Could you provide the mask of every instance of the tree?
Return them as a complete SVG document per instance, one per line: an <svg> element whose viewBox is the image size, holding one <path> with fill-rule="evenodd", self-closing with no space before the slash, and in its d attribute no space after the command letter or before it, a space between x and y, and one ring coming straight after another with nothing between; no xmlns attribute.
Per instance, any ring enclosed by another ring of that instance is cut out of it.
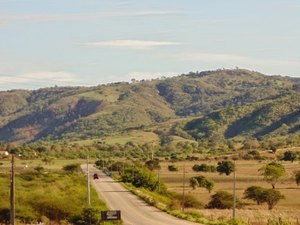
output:
<svg viewBox="0 0 300 225"><path fill-rule="evenodd" d="M299 170L295 172L295 179L298 186L300 185L300 170Z"/></svg>
<svg viewBox="0 0 300 225"><path fill-rule="evenodd" d="M206 188L209 192L210 193L214 186L214 182L211 180L203 176L196 176L198 177L194 177L190 178L190 185L194 190L197 186L201 187Z"/></svg>
<svg viewBox="0 0 300 225"><path fill-rule="evenodd" d="M155 169L160 169L159 160L157 159L153 159L155 160L148 160L145 164L146 167L152 171Z"/></svg>
<svg viewBox="0 0 300 225"><path fill-rule="evenodd" d="M244 192L244 198L253 200L257 202L257 205L259 205L266 201L265 200L264 192L266 189L262 187L256 186L251 186L247 188Z"/></svg>
<svg viewBox="0 0 300 225"><path fill-rule="evenodd" d="M234 170L234 165L232 161L221 161L223 162L218 162L217 169L217 171L221 174L225 173L227 176L231 174Z"/></svg>
<svg viewBox="0 0 300 225"><path fill-rule="evenodd" d="M296 153L291 151L288 151L284 152L284 154L281 160L288 161L289 161L293 162L297 157Z"/></svg>
<svg viewBox="0 0 300 225"><path fill-rule="evenodd" d="M264 180L272 185L272 188L275 189L275 186L279 179L286 175L286 173L285 169L282 164L276 162L272 162L268 164L259 170L263 172L261 173L264 177Z"/></svg>
<svg viewBox="0 0 300 225"><path fill-rule="evenodd" d="M264 191L264 195L265 201L266 201L268 205L268 209L270 210L274 208L273 207L281 200L279 199L284 199L284 195L282 195L279 191L272 189L268 189Z"/></svg>

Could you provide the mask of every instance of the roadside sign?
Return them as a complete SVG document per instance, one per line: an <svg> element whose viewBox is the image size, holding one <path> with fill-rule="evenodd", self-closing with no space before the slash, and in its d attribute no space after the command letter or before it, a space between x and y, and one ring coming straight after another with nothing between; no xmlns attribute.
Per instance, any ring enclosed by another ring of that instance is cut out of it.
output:
<svg viewBox="0 0 300 225"><path fill-rule="evenodd" d="M101 211L101 215L102 221L118 220L121 220L121 211L119 210L113 210L109 211Z"/></svg>

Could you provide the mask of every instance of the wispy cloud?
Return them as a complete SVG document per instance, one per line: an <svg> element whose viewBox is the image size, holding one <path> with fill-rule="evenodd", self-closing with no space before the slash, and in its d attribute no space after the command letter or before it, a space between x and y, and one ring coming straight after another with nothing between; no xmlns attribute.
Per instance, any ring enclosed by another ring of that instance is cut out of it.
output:
<svg viewBox="0 0 300 225"><path fill-rule="evenodd" d="M42 84L49 85L68 85L76 83L77 79L76 79L74 74L66 72L60 71L56 72L43 72L25 73L20 75L10 76L4 76L0 75L0 83L1 85L6 84L29 84L29 83L33 84L44 85Z"/></svg>
<svg viewBox="0 0 300 225"><path fill-rule="evenodd" d="M233 54L211 53L198 53L192 52L194 53L185 53L177 55L176 58L181 61L196 61L208 63L225 63L238 65L241 64L257 65L274 66L279 67L277 66L294 67L300 68L300 61L295 60L291 60L267 59L254 58L246 56Z"/></svg>
<svg viewBox="0 0 300 225"><path fill-rule="evenodd" d="M85 13L70 13L66 14L46 13L14 13L16 14L1 13L0 17L0 21L5 24L13 22L32 22L39 21L37 22L58 21L81 21L92 20L100 18L113 17L141 17L146 16L169 15L182 13L178 11L164 10L141 10L143 11L127 12L107 12Z"/></svg>
<svg viewBox="0 0 300 225"><path fill-rule="evenodd" d="M103 47L120 48L139 49L151 49L156 47L169 46L179 45L182 44L178 42L166 41L158 41L138 40L109 40L111 41L106 41L90 42L82 43L80 44L84 46L95 47Z"/></svg>

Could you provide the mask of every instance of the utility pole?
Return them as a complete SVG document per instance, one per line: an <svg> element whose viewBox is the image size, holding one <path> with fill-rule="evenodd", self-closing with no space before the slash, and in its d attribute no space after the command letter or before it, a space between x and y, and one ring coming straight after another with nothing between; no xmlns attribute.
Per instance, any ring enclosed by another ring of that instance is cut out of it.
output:
<svg viewBox="0 0 300 225"><path fill-rule="evenodd" d="M234 158L234 164L233 179L233 209L232 216L234 220L236 217L236 161Z"/></svg>
<svg viewBox="0 0 300 225"><path fill-rule="evenodd" d="M183 200L182 201L182 210L184 213L185 207L185 179L186 175L185 166L184 164L183 173L183 182L182 197Z"/></svg>
<svg viewBox="0 0 300 225"><path fill-rule="evenodd" d="M90 179L89 164L89 154L87 157L87 186L88 200L88 205L90 208L91 203L90 194Z"/></svg>
<svg viewBox="0 0 300 225"><path fill-rule="evenodd" d="M14 154L12 154L11 163L11 176L10 193L10 223L11 225L15 225L15 170Z"/></svg>
<svg viewBox="0 0 300 225"><path fill-rule="evenodd" d="M160 194L160 168L158 168L158 191Z"/></svg>

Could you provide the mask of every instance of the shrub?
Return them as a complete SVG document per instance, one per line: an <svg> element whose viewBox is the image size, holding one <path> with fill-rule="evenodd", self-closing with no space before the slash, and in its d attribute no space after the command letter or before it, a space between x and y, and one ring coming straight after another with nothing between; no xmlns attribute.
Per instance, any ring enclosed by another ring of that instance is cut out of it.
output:
<svg viewBox="0 0 300 225"><path fill-rule="evenodd" d="M199 172L197 171L206 172L216 172L217 168L216 167L212 165L203 164L197 165L196 163L192 168L194 171Z"/></svg>
<svg viewBox="0 0 300 225"><path fill-rule="evenodd" d="M300 185L300 170L299 170L295 172L295 179L298 186Z"/></svg>
<svg viewBox="0 0 300 225"><path fill-rule="evenodd" d="M171 196L172 200L169 206L172 209L178 209L183 206L186 208L203 208L203 204L199 201L192 195L186 194L183 199L183 195L181 194L177 194L173 193Z"/></svg>
<svg viewBox="0 0 300 225"><path fill-rule="evenodd" d="M168 170L171 171L178 171L178 167L176 165L172 164L173 165L168 165Z"/></svg>
<svg viewBox="0 0 300 225"><path fill-rule="evenodd" d="M100 211L98 209L92 208L85 208L80 216L73 217L71 220L71 222L75 225L100 225L101 221Z"/></svg>
<svg viewBox="0 0 300 225"><path fill-rule="evenodd" d="M69 165L65 165L63 168L64 171L71 173L79 172L80 170L80 164L67 164Z"/></svg>
<svg viewBox="0 0 300 225"><path fill-rule="evenodd" d="M286 151L281 159L282 160L286 161L290 161L293 162L297 157L296 153L291 151Z"/></svg>
<svg viewBox="0 0 300 225"><path fill-rule="evenodd" d="M160 169L159 160L157 159L153 159L155 160L150 160L145 163L145 165L149 170L153 171L155 169Z"/></svg>
<svg viewBox="0 0 300 225"><path fill-rule="evenodd" d="M215 193L217 194L212 195L211 198L210 202L208 203L206 207L209 208L227 209L233 208L232 207L233 202L233 198L232 194L229 193L225 191L219 191ZM239 208L241 207L241 203L240 202L237 198L236 201L236 207Z"/></svg>
<svg viewBox="0 0 300 225"><path fill-rule="evenodd" d="M136 187L143 187L152 191L156 191L160 190L160 192L166 192L166 186L161 182L159 183L156 175L148 169L146 168L132 167L129 167L125 168L124 172L121 176L121 181L126 183L130 183L134 185Z"/></svg>
<svg viewBox="0 0 300 225"><path fill-rule="evenodd" d="M9 208L0 208L0 225L1 223L5 224L9 224L10 216L10 212Z"/></svg>
<svg viewBox="0 0 300 225"><path fill-rule="evenodd" d="M44 167L40 166L38 166L33 169L35 170L39 173L41 173L44 169Z"/></svg>

